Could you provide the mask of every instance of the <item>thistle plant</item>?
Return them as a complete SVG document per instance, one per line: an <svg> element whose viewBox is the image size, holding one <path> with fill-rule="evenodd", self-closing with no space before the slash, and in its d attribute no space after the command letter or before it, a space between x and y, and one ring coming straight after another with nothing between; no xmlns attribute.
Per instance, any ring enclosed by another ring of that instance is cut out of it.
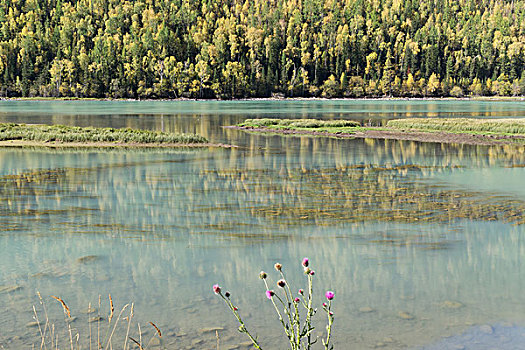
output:
<svg viewBox="0 0 525 350"><path fill-rule="evenodd" d="M280 323L288 340L291 350L310 349L318 341L319 337L314 337L312 334L315 328L313 325L313 318L317 311L314 305L313 281L315 273L309 265L309 258L303 258L302 264L307 282L307 290L299 289L295 296L292 292L292 288L287 281L284 273L282 264L277 263L273 266L279 275L275 290L270 287L267 273L263 271L260 272L259 277L264 283L266 288L265 295L271 302ZM213 287L213 291L223 299L234 315L240 325L238 331L248 335L255 349L263 349L257 337L250 333L241 317L239 310L232 302L230 292L222 292L220 285L216 284ZM331 303L335 296L334 292L328 290L324 295L327 301L322 304L322 309L327 316L326 337L321 340L325 350L334 349L331 342L332 328L334 320L334 314L331 310Z"/></svg>

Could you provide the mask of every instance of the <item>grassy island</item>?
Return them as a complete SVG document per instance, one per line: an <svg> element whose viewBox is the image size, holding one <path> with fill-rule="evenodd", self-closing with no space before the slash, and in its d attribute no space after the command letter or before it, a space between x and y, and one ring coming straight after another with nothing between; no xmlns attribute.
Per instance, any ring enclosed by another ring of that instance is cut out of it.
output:
<svg viewBox="0 0 525 350"><path fill-rule="evenodd" d="M138 146L158 147L163 146L205 146L209 145L208 140L201 136L193 134L181 134L124 128L124 129L109 128L77 127L58 125L42 125L24 124L4 123L0 125L0 146L29 145L60 146L69 146L80 147L84 146L95 147Z"/></svg>
<svg viewBox="0 0 525 350"><path fill-rule="evenodd" d="M373 138L403 140L426 142L453 143L481 145L525 144L525 119L481 119L459 118L415 118L391 120L381 127L362 125L359 121L343 120L288 119L266 119L248 119L232 128L241 129L265 133L292 134L301 134L345 138Z"/></svg>

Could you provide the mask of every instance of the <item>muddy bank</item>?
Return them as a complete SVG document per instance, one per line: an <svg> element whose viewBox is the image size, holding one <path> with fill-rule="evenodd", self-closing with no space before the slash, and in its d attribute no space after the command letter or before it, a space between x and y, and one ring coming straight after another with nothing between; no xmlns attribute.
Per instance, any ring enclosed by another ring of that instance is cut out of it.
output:
<svg viewBox="0 0 525 350"><path fill-rule="evenodd" d="M470 134L464 133L434 132L409 131L389 130L381 126L376 129L372 127L350 133L337 133L308 130L296 130L276 129L261 127L225 126L225 128L244 130L254 132L290 135L308 135L325 137L346 138L367 138L378 139L401 140L438 143L447 143L490 146L495 145L519 145L521 146L525 144L525 136L493 135Z"/></svg>

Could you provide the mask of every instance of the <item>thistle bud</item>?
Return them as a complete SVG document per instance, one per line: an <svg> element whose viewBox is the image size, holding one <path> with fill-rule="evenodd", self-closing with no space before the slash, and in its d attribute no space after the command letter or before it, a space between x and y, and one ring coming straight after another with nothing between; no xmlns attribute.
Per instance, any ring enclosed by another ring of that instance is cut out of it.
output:
<svg viewBox="0 0 525 350"><path fill-rule="evenodd" d="M281 271L282 269L282 264L278 263L277 262L274 266L277 271Z"/></svg>
<svg viewBox="0 0 525 350"><path fill-rule="evenodd" d="M278 287L283 288L285 287L286 283L287 282L283 279L279 280L277 283Z"/></svg>
<svg viewBox="0 0 525 350"><path fill-rule="evenodd" d="M309 265L309 259L305 257L304 259L303 257L302 264L304 267L308 267Z"/></svg>
<svg viewBox="0 0 525 350"><path fill-rule="evenodd" d="M221 290L220 286L218 284L214 284L216 285L213 285L213 290L216 294L220 294Z"/></svg>
<svg viewBox="0 0 525 350"><path fill-rule="evenodd" d="M267 273L263 271L261 271L259 275L259 278L262 279L266 279L267 277Z"/></svg>

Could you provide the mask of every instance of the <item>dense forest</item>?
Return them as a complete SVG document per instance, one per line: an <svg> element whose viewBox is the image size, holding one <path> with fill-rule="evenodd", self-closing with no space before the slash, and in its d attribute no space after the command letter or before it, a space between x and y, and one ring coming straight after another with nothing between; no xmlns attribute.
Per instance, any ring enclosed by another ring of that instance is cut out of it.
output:
<svg viewBox="0 0 525 350"><path fill-rule="evenodd" d="M126 98L232 98L282 96L295 97L464 96L491 95L508 96L525 95L525 0L135 0L0 0L0 95L5 96L58 96Z"/></svg>

